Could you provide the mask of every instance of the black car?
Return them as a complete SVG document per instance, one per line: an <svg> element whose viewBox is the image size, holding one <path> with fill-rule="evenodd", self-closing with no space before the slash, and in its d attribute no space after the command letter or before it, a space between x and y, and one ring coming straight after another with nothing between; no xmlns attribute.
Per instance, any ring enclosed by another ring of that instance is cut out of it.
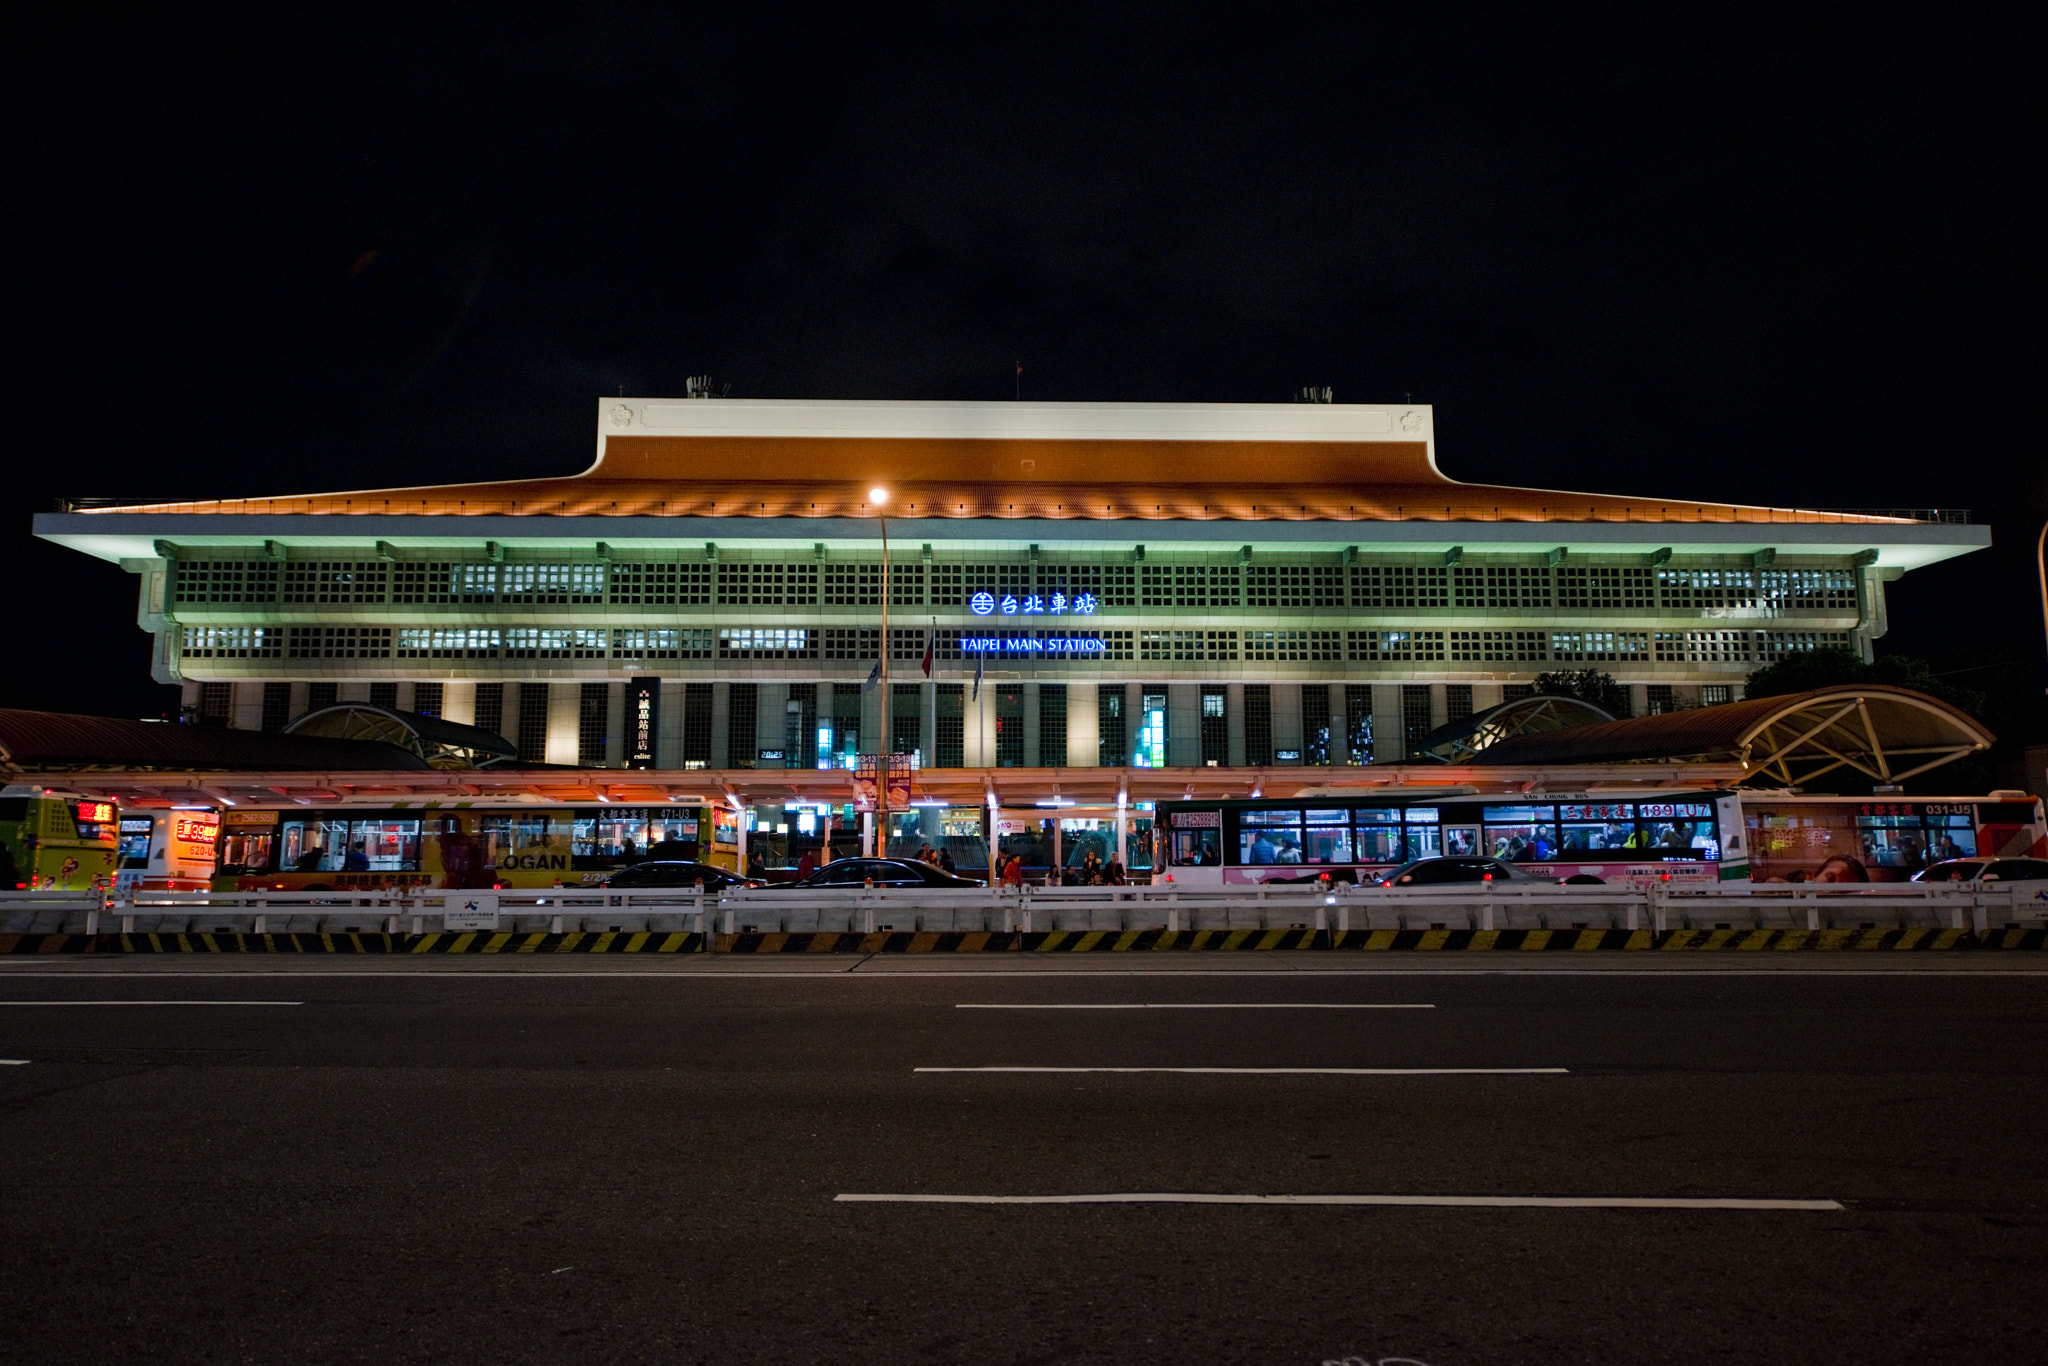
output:
<svg viewBox="0 0 2048 1366"><path fill-rule="evenodd" d="M804 889L841 888L861 888L870 884L878 888L908 888L942 890L961 890L984 887L983 882L962 877L934 866L910 859L846 858L829 863L794 882L775 885Z"/></svg>
<svg viewBox="0 0 2048 1366"><path fill-rule="evenodd" d="M1558 883L1558 878L1534 874L1493 858L1452 856L1418 859L1392 870L1374 881L1373 885L1389 887L1417 887L1485 883Z"/></svg>
<svg viewBox="0 0 2048 1366"><path fill-rule="evenodd" d="M693 888L701 880L706 891L721 891L737 888L759 887L760 883L715 866L700 862L673 860L648 860L619 869L606 878L604 885L612 889Z"/></svg>

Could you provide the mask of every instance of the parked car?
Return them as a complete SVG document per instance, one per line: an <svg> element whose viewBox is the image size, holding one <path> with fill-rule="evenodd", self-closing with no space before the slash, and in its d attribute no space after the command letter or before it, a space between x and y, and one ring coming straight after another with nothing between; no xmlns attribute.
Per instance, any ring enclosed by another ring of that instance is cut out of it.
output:
<svg viewBox="0 0 2048 1366"><path fill-rule="evenodd" d="M761 887L761 882L706 863L680 860L648 860L614 871L604 882L605 887L618 890L665 888L693 889L700 878L706 891L723 891L735 888Z"/></svg>
<svg viewBox="0 0 2048 1366"><path fill-rule="evenodd" d="M1483 883L1556 884L1560 879L1532 873L1497 859L1465 856L1445 856L1415 860L1394 869L1367 885L1386 887L1420 887Z"/></svg>
<svg viewBox="0 0 2048 1366"><path fill-rule="evenodd" d="M847 858L833 861L792 883L780 883L775 886L806 889L866 887L871 881L876 888L915 888L941 890L963 890L984 887L984 882L963 877L913 859Z"/></svg>
<svg viewBox="0 0 2048 1366"><path fill-rule="evenodd" d="M2048 860L2032 858L2004 858L1975 857L1945 860L1934 864L1914 875L1913 881L1928 882L1960 882L1978 880L2000 883L2048 881Z"/></svg>

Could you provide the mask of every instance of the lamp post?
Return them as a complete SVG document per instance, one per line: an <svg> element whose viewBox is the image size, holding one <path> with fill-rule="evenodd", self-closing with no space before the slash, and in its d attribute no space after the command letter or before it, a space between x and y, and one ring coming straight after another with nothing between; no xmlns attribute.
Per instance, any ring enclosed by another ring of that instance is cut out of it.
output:
<svg viewBox="0 0 2048 1366"><path fill-rule="evenodd" d="M880 736L877 772L876 813L877 836L874 857L887 858L887 843L889 836L889 785L892 769L890 725L893 701L889 679L890 636L889 613L891 590L885 508L889 498L888 488L877 486L870 490L870 501L876 506L881 539L881 624L879 646Z"/></svg>

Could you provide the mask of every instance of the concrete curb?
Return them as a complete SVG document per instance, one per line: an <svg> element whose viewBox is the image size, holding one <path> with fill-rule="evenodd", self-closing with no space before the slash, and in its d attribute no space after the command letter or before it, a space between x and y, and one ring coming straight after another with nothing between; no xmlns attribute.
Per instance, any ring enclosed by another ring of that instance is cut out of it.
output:
<svg viewBox="0 0 2048 1366"><path fill-rule="evenodd" d="M1997 929L1980 938L1967 930L1918 928L1873 930L1680 929L1657 935L1643 930L1388 930L1335 932L1300 929L1264 930L982 932L758 933L713 936L712 951L738 954L1209 951L1264 950L1418 951L1887 951L2048 949L2048 929ZM0 955L160 954L548 954L699 953L708 947L694 932L566 932L564 933L442 932L403 936L381 933L298 933L0 934Z"/></svg>

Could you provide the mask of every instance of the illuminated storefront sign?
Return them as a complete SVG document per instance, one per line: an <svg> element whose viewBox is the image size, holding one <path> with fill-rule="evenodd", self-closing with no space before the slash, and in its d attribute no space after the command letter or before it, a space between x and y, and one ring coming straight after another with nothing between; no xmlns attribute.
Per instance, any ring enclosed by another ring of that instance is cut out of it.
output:
<svg viewBox="0 0 2048 1366"><path fill-rule="evenodd" d="M988 590L978 590L968 598L968 607L977 615L1001 614L1005 615L1054 614L1094 615L1098 607L1097 597L1089 592L1070 596L1063 593L1029 594L1021 598L1007 593L998 598Z"/></svg>
<svg viewBox="0 0 2048 1366"><path fill-rule="evenodd" d="M627 767L635 769L650 769L656 767L659 718L660 681L658 677L634 678L629 682L626 695L628 719Z"/></svg>

